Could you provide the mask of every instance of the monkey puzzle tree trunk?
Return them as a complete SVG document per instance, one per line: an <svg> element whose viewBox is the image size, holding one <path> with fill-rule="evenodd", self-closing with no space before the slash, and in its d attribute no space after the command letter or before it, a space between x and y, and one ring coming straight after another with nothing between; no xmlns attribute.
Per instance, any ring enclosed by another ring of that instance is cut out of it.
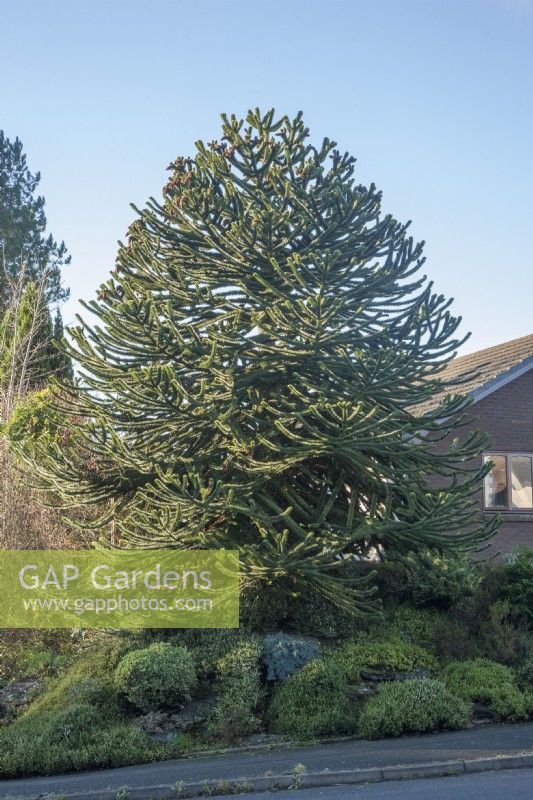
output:
<svg viewBox="0 0 533 800"><path fill-rule="evenodd" d="M152 199L129 229L129 242L119 249L115 273L87 308L97 316L97 327L83 322L73 330L72 354L80 365L80 379L57 388L58 404L78 422L67 446L43 449L32 456L43 487L53 487L67 503L113 503L117 531L126 547L239 548L245 576L281 581L284 586L310 585L344 607L365 612L371 608L367 584L346 584L341 567L348 560L378 552L384 557L428 547L469 549L477 546L491 531L475 523L471 492L478 487L483 472L468 466L483 445L479 435L439 451L434 445L464 420L465 399L450 395L437 410L418 417L412 410L442 387L439 375L461 342L454 337L459 321L418 271L423 263L422 248L407 235L407 227L381 212L381 193L354 182L354 158L339 153L327 138L318 149L307 143L308 133L300 114L293 120L255 111L244 122L223 116L223 138L206 145L198 141L195 159L177 158L160 204ZM435 489L429 475L435 475L446 488Z"/></svg>

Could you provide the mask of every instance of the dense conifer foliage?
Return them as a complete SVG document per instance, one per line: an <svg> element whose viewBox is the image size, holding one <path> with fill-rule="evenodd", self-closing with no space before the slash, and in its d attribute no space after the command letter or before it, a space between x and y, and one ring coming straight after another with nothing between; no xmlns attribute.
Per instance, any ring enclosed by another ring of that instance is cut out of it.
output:
<svg viewBox="0 0 533 800"><path fill-rule="evenodd" d="M349 580L342 565L378 553L384 558L429 548L469 550L476 547L492 532L476 521L471 495L483 474L469 465L483 445L479 435L434 447L464 420L467 403L454 386L438 409L422 414L415 409L442 387L439 375L461 342L455 334L460 321L450 313L450 303L422 276L423 248L408 235L408 226L381 212L381 193L356 183L354 159L326 138L319 147L311 146L301 113L293 119L255 110L244 121L223 116L222 137L207 144L198 141L195 157L174 160L161 202L151 199L130 228L128 242L120 246L114 273L87 308L96 316L96 325L82 321L72 332L72 355L80 366L77 380L58 386L55 397L68 422L69 435L31 454L43 487L53 489L67 504L100 504L102 527L113 521L121 546L239 549L245 580L273 580L281 592L308 586L347 608L364 613L374 608L367 579Z"/></svg>

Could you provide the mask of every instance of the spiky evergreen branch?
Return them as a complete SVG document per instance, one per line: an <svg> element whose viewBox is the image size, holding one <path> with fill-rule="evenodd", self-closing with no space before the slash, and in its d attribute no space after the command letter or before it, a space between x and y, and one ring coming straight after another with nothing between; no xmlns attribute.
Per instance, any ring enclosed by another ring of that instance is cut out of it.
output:
<svg viewBox="0 0 533 800"><path fill-rule="evenodd" d="M74 421L68 443L32 456L43 487L51 488L68 504L106 504L100 524L108 524L110 502L125 547L240 548L246 575L308 584L351 610L367 611L372 607L366 583L348 587L338 568L349 557L365 558L375 550L385 557L426 547L473 549L492 532L475 521L476 508L470 497L483 474L469 465L483 445L477 433L458 446L434 446L466 422L467 401L452 391L439 408L421 415L415 409L443 387L440 374L461 343L455 336L460 320L450 313L450 304L420 273L423 243L415 244L405 226L381 212L381 193L354 182L354 159L326 138L320 148L311 147L301 113L293 120L253 111L244 122L223 116L222 141L198 142L195 159L177 158L160 204L152 198L129 229L129 243L120 246L115 272L88 307L99 322L93 328L82 320L72 331L71 354L81 367L79 380L57 387L57 403ZM443 484L436 489L431 474Z"/></svg>

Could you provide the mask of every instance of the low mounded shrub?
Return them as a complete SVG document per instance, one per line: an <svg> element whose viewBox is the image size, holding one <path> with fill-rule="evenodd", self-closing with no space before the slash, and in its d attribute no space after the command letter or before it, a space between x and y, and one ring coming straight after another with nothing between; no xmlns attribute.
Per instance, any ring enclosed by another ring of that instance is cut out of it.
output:
<svg viewBox="0 0 533 800"><path fill-rule="evenodd" d="M117 723L97 726L94 717L89 717L85 711L81 712L79 725L71 716L78 713L80 705L48 718L32 717L31 721L21 721L0 730L0 778L9 778L119 766L138 763L163 757L171 757L175 755L168 746L152 742L147 735L131 724Z"/></svg>
<svg viewBox="0 0 533 800"><path fill-rule="evenodd" d="M268 711L269 728L272 732L285 734L298 739L307 740L323 736L343 735L353 732L355 725L355 716L350 701L345 673L340 667L331 661L314 660L308 663L276 688Z"/></svg>
<svg viewBox="0 0 533 800"><path fill-rule="evenodd" d="M263 698L263 691L261 681L260 658L261 651L258 643L252 640L242 643L220 659L217 666L217 671L219 686L219 695L208 724L208 731L213 736L231 740L252 734L259 728L259 721L255 713Z"/></svg>
<svg viewBox="0 0 533 800"><path fill-rule="evenodd" d="M444 682L451 692L467 701L485 703L497 719L517 720L526 718L529 713L529 704L528 700L518 687L513 669L486 659L477 658L473 660L461 662L452 662L443 668L442 675Z"/></svg>
<svg viewBox="0 0 533 800"><path fill-rule="evenodd" d="M140 710L145 712L167 708L179 707L185 701L190 698L190 693L196 684L196 674L193 659L189 651L184 647L159 642L142 649L129 652L122 659L115 670L115 685L128 701Z"/></svg>
<svg viewBox="0 0 533 800"><path fill-rule="evenodd" d="M266 636L263 641L262 657L266 670L267 681L283 681L307 663L320 657L320 646L318 642L302 639L282 633Z"/></svg>
<svg viewBox="0 0 533 800"><path fill-rule="evenodd" d="M95 729L101 726L101 714L99 709L87 704L76 704L56 712L44 720L42 734L48 743L57 744L65 743L70 747L77 747L82 746L93 737Z"/></svg>
<svg viewBox="0 0 533 800"><path fill-rule="evenodd" d="M116 719L121 713L121 707L118 698L118 693L114 681L115 668L128 650L129 645L127 641L111 637L111 641L101 641L97 649L91 646L85 651L66 669L62 675L51 679L47 684L44 692L35 699L24 712L24 718L35 717L44 718L73 704L98 704L105 719Z"/></svg>
<svg viewBox="0 0 533 800"><path fill-rule="evenodd" d="M470 705L460 698L453 695L441 682L431 679L417 679L384 684L376 695L370 698L364 707L358 720L357 733L361 738L374 739L390 736L398 736L405 733L420 733L444 729L459 729L467 726L471 709Z"/></svg>
<svg viewBox="0 0 533 800"><path fill-rule="evenodd" d="M332 660L344 670L349 682L358 682L360 678L360 672L366 670L380 669L397 672L410 672L416 669L423 669L432 670L436 668L437 662L432 654L417 645L399 638L394 638L384 641L369 641L364 637L360 636L345 643L331 655Z"/></svg>

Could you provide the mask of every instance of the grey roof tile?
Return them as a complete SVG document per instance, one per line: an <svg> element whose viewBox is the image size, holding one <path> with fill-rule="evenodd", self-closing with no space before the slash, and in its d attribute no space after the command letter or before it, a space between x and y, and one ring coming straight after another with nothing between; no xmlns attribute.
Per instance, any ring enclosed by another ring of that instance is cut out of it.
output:
<svg viewBox="0 0 533 800"><path fill-rule="evenodd" d="M416 406L416 414L423 414L436 408L446 395L458 393L463 394L474 394L485 386L528 359L533 358L533 334L532 334L472 353L457 357L451 361L438 377L447 383L451 381L461 381L460 385L454 386L447 386L443 391L432 396L430 400Z"/></svg>

